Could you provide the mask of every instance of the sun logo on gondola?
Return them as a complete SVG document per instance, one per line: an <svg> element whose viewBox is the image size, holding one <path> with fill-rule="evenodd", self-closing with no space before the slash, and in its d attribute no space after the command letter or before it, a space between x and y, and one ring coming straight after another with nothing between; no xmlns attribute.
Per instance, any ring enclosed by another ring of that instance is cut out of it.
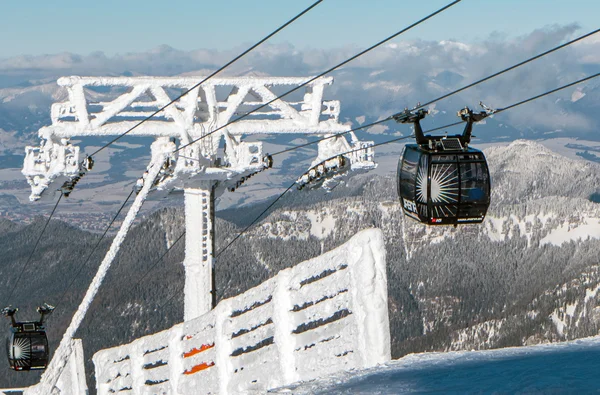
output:
<svg viewBox="0 0 600 395"><path fill-rule="evenodd" d="M427 165L422 163L422 166L419 167L417 175L416 192L417 201L424 203L427 203L428 192L427 189Z"/></svg>
<svg viewBox="0 0 600 395"><path fill-rule="evenodd" d="M445 165L432 165L432 173L430 179L430 198L432 203L456 203L458 199L459 184L458 179L458 172L456 166L449 164ZM417 200L424 203L428 202L429 197L427 187L427 166L420 166L417 176Z"/></svg>
<svg viewBox="0 0 600 395"><path fill-rule="evenodd" d="M15 360L15 366L22 366L26 365L26 361L30 360L30 343L29 339L25 338L16 338L13 343L11 347L9 347L9 358Z"/></svg>
<svg viewBox="0 0 600 395"><path fill-rule="evenodd" d="M431 201L434 203L456 203L458 199L459 184L458 179L458 172L456 166L448 164L449 165L444 165L434 166L431 177Z"/></svg>

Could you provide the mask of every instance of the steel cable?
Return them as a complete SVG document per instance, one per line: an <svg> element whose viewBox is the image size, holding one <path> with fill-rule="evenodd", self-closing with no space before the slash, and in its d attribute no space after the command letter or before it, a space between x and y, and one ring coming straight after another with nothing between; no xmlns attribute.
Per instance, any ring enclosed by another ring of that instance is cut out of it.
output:
<svg viewBox="0 0 600 395"><path fill-rule="evenodd" d="M102 235L95 245L85 261L81 264L77 272L72 278L70 282L64 291L59 299L59 302L55 306L55 308L62 304L65 296L78 277L81 273L83 269L88 263L96 250L120 214L123 209L126 205L133 194L134 190L132 190L118 210L104 231Z"/></svg>
<svg viewBox="0 0 600 395"><path fill-rule="evenodd" d="M284 24L239 55L227 63L195 85L141 121L123 133L93 152L90 156L93 156L125 136L132 131L158 114L193 90L197 88L223 70L250 52L285 28L325 0L318 0Z"/></svg>
<svg viewBox="0 0 600 395"><path fill-rule="evenodd" d="M181 146L174 151L176 152L183 149L190 145L195 143L202 139L207 137L233 124L262 109L276 101L290 94L333 71L341 67L376 48L422 23L451 7L463 0L456 0L443 7L401 30L353 56L312 78L300 85L282 94L237 118L214 130L194 140L187 144Z"/></svg>
<svg viewBox="0 0 600 395"><path fill-rule="evenodd" d="M15 290L19 282L27 267L28 267L45 231L50 221L54 215L57 208L62 198L62 194L61 192L52 210L50 215L46 221L41 232L40 233L28 258L26 262L22 267L22 268L13 284L13 286L6 299L9 303L12 297Z"/></svg>
<svg viewBox="0 0 600 395"><path fill-rule="evenodd" d="M558 50L573 44L597 33L600 32L600 28L595 30L568 42L560 45L507 68L476 81L451 92L441 96L424 104L420 104L413 109L415 110L422 108L451 96L489 80L545 56ZM326 140L345 135L355 131L368 128L388 121L394 118L390 116L381 120L330 136L325 137L306 143L296 146L271 154L271 156L275 156L281 154L318 143Z"/></svg>
<svg viewBox="0 0 600 395"><path fill-rule="evenodd" d="M511 109L556 92L600 76L600 72L573 82L521 101L500 109L495 112L495 114ZM215 257L215 259L219 256L246 232L272 207L288 192L292 189L296 182L295 182L287 188L264 210L247 226L227 244L225 248L221 249ZM459 125L464 123L464 121L459 121L457 122L445 125L424 131L424 133L429 133L443 129ZM401 137L376 144L374 146L380 146L406 139L414 136L413 135ZM173 293L160 307L161 309L168 305L169 302L180 293ZM357 148L341 154L344 155L354 152L364 150L364 148ZM301 177L317 166L315 165L301 175Z"/></svg>

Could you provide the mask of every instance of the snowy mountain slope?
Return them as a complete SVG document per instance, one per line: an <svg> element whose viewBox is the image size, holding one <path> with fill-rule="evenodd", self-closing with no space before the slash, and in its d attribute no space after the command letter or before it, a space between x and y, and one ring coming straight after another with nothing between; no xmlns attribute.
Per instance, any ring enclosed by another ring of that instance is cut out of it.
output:
<svg viewBox="0 0 600 395"><path fill-rule="evenodd" d="M542 313L531 313L534 298L545 294L564 281L599 263L594 248L600 248L600 206L588 199L597 189L600 166L571 160L552 153L537 143L518 141L511 145L487 151L494 191L494 202L483 225L456 228L426 227L403 218L395 193L394 179L374 178L364 184L362 196L342 198L292 209L286 208L275 212L260 225L248 233L248 238L260 245L265 238L285 240L294 251L300 242L317 244L320 250L325 250L348 238L358 229L374 225L384 230L388 251L391 301L390 310L396 337L396 352L430 349L447 350L471 348L487 348L569 338L551 317L554 309L543 309ZM600 283L600 277L592 273L589 287L572 290L571 298L587 299L589 312L595 308L598 299L588 296L595 283ZM594 334L598 323L596 315L584 314L579 321L583 329L576 331L578 337ZM263 265L274 272L282 266L275 260L271 260L263 254L260 259ZM554 303L562 303L557 295L553 294Z"/></svg>
<svg viewBox="0 0 600 395"><path fill-rule="evenodd" d="M50 124L50 108L51 104L57 101L63 101L66 97L66 91L58 87L55 81L46 81L34 81L35 85L23 87L16 87L0 89L0 129L10 133L14 133L19 140L9 146L0 148L10 149L11 152L20 154L24 148L25 142L32 143L37 140L37 132L40 127Z"/></svg>
<svg viewBox="0 0 600 395"><path fill-rule="evenodd" d="M600 386L600 376L597 371L600 367L600 337L594 337L565 343L474 352L466 351L459 352L414 354L375 368L359 371L348 371L323 379L297 384L284 388L275 389L268 392L276 394L381 394L395 394L419 392L453 394L478 393L589 393L596 392Z"/></svg>
<svg viewBox="0 0 600 395"><path fill-rule="evenodd" d="M546 161L531 158L530 151L543 152L543 147L533 143L516 142L512 149L488 153L494 187L506 192L493 204L484 225L441 228L426 227L403 217L397 198L394 178L367 174L353 178L350 184L340 185L331 193L295 191L279 202L272 213L240 238L218 258L215 266L218 299L236 295L269 278L282 269L311 258L342 243L363 228L377 227L383 230L387 252L389 305L393 358L414 352L483 349L564 340L597 334L600 327L600 296L595 290L600 285L599 260L600 240L587 236L599 218L599 204L590 201L588 180L598 176L598 165L583 165L583 178L572 172L571 160L560 156L553 157L553 168L545 171ZM155 268L150 267L183 232L182 209L169 208L151 215L133 230L90 313L90 320L81 332L86 352L129 342L137 337L170 327L182 319L182 299L178 296L183 279L183 245L179 244ZM62 282L54 282L65 270L61 262L79 233L75 230L63 241L61 232L52 232L52 243L44 244L31 263L43 282L22 285L23 305L33 306L41 295L58 298ZM239 226L218 219L216 233L216 252L223 248L263 207L253 212L245 206L228 216L240 218ZM26 256L34 241L35 227L11 228L12 232L0 237L0 249ZM104 245L70 294L68 306L55 314L53 328L59 333L105 249ZM550 186L546 196L540 188L546 184L536 179L552 169L558 183L574 193L574 197L565 196L563 187ZM1 277L10 282L15 275L0 258ZM518 170L522 176L518 184L507 176L506 169ZM532 163L523 170L514 166L527 160ZM136 284L140 273L148 273L141 284ZM72 255L73 266L82 259ZM79 232L87 240L90 234Z"/></svg>
<svg viewBox="0 0 600 395"><path fill-rule="evenodd" d="M493 184L492 204L495 206L507 203L515 203L534 200L550 196L557 196L588 199L592 194L600 190L600 173L598 166L590 162L567 159L553 152L536 142L524 140L517 140L505 147L492 147L485 150L486 157L489 163Z"/></svg>

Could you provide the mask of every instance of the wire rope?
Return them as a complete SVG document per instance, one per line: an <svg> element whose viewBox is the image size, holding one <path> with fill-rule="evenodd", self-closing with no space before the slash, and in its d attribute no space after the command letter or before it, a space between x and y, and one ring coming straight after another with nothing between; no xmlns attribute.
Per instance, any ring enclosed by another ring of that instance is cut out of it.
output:
<svg viewBox="0 0 600 395"><path fill-rule="evenodd" d="M236 119L214 131L197 139L186 145L178 148L177 151L223 128L248 116L252 113L293 92L300 88L359 57L443 11L461 1L457 0L442 8L372 46L300 85ZM289 21L210 75L175 99L140 122L104 146L95 151L92 155L94 155L124 136L194 89L202 84L273 36L316 6L324 0L319 0L304 10ZM415 109L422 108L489 80L586 38L599 32L600 28L588 33L514 65L425 103L418 105ZM393 115L384 119L340 133L280 151L270 155L275 156L298 149L332 138L377 125L391 120ZM597 74L537 96L496 111L498 113L544 96L557 91L596 77ZM94 248L86 261L82 266L61 297L61 301L64 296L89 259L116 219L116 215ZM58 200L31 253L25 266L29 264L35 250L62 196ZM258 218L262 217L293 185L293 184L264 211ZM25 269L25 267L19 275L9 295L9 300ZM236 240L242 235L240 234L229 244L214 257L216 258ZM373 145L373 147L401 140L401 138ZM429 132L462 123L460 122L430 130ZM130 194L123 206L118 210L117 217L131 195ZM259 219L251 223L250 227ZM177 241L184 235L182 234Z"/></svg>
<svg viewBox="0 0 600 395"><path fill-rule="evenodd" d="M376 48L396 37L415 27L433 17L462 1L463 0L456 0L452 2L403 29L382 40L368 48L334 66L294 88L293 88L269 101L233 120L218 128L190 142L177 148L175 152L183 149L190 145L195 143L233 124L266 107L276 101L290 94L333 71L341 67Z"/></svg>
<svg viewBox="0 0 600 395"><path fill-rule="evenodd" d="M6 299L9 303L12 297L15 290L22 276L27 268L31 262L33 256L50 221L54 215L63 195L61 192L51 212L42 229L26 262L22 267L16 279L13 284L13 286Z"/></svg>
<svg viewBox="0 0 600 395"><path fill-rule="evenodd" d="M112 311L100 316L95 315L90 319L85 327L90 327L92 323L96 321L96 317L99 317L100 322L104 321L113 312L133 295L137 286L149 275L179 241L183 238L186 232L184 230L181 235L177 238L165 252L146 269L144 274L132 285L128 287L128 294L118 298L119 302L113 307L112 306Z"/></svg>
<svg viewBox="0 0 600 395"><path fill-rule="evenodd" d="M64 291L59 299L59 302L55 305L55 309L56 308L61 305L68 291L81 273L83 269L89 262L94 253L101 243L116 220L126 205L133 194L134 190L132 190L118 210L104 231L102 235L96 243L89 254L84 262L79 266L78 270L72 278L70 282Z"/></svg>
<svg viewBox="0 0 600 395"><path fill-rule="evenodd" d="M307 85L317 79L365 54L392 39L422 23L449 8L463 0L455 0L443 7L432 13L403 29L340 63L315 77L292 89L264 104L234 120L200 137L185 145L179 147L174 153L236 122L265 107L287 95ZM154 116L165 108L173 103L181 97L202 84L206 79L186 92L146 118L135 125L130 129L90 155L92 156L116 141L140 125ZM318 1L302 13L306 13L310 9L319 3ZM288 25L300 16L300 15L284 25L284 27ZM177 243L173 243L163 256L176 244ZM154 267L162 258L162 257L151 266ZM288 189L293 188L293 183ZM184 232L178 240L186 233ZM269 37L275 34L273 32ZM264 42L266 39L260 41ZM282 26L278 31L283 28Z"/></svg>
<svg viewBox="0 0 600 395"><path fill-rule="evenodd" d="M547 91L543 93L515 103L503 108L497 110L494 114L497 114L516 107L530 102L580 83L587 81L600 76L600 72L562 86L558 88ZM215 258L219 256L254 225L258 220L288 192L292 189L296 182L293 183L287 188L264 210L247 226L227 244L225 248L221 249ZM465 121L459 121L457 122L445 125L424 131L424 133L428 133L462 124ZM412 135L408 136L404 136L376 144L372 147L380 146L406 139L414 136ZM160 307L161 309L168 305L168 303L179 293L173 293ZM341 154L344 155L362 150L365 148L357 148ZM318 165L315 165L301 175L306 174Z"/></svg>
<svg viewBox="0 0 600 395"><path fill-rule="evenodd" d="M93 152L90 156L93 156L117 141L152 118L183 97L193 90L197 88L223 70L247 54L272 37L291 24L325 0L318 0L271 33L243 52L195 85L162 107L157 110L147 117L123 133Z"/></svg>
<svg viewBox="0 0 600 395"><path fill-rule="evenodd" d="M559 50L600 32L599 28L584 35L539 54L514 65L497 72L486 77L471 83L423 104L419 104L414 110L422 108L449 97L508 72L556 51ZM393 119L393 115L381 120L330 136L328 136L309 142L273 153L271 156L275 156L308 146L330 139L348 134L355 131L368 128L388 121Z"/></svg>
<svg viewBox="0 0 600 395"><path fill-rule="evenodd" d="M239 233L223 248L215 255L215 259L221 255L236 241L244 234L288 192L292 189L296 182L294 181L265 209L247 226ZM568 84L521 101L497 110L494 114L502 112L538 99L564 89L600 76L600 73L597 73ZM185 230L171 245L146 271L140 280L129 289L134 289L158 264L183 237L185 234ZM457 122L445 125L424 131L424 133L428 133L462 124L464 121ZM403 140L415 136L409 135L375 144L372 147L380 146ZM175 292L159 306L161 310L171 302L180 292ZM341 154L344 155L354 152L364 150L364 148L357 148ZM113 308L113 311L127 299L125 298L120 298L121 301ZM315 165L302 174L307 174L307 172L319 165ZM94 318L92 318L86 327L90 326Z"/></svg>

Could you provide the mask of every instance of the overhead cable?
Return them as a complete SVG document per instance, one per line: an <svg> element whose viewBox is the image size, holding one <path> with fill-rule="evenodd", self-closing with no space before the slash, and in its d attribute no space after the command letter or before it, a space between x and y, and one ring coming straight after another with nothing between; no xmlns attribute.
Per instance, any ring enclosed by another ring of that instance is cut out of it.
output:
<svg viewBox="0 0 600 395"><path fill-rule="evenodd" d="M68 291L81 273L83 269L88 263L96 250L99 246L118 217L123 209L126 205L133 194L134 190L132 190L118 210L104 231L102 235L94 246L84 262L80 265L78 271L72 276L70 282L63 292L57 303L55 304L55 308L59 306L63 301Z"/></svg>
<svg viewBox="0 0 600 395"><path fill-rule="evenodd" d="M498 109L496 113L502 112L524 104L545 96L549 95L556 92L567 88L573 86L600 76L600 72L595 74L594 74L571 83L567 84L555 89L546 92L541 94L522 101L518 102L506 107Z"/></svg>
<svg viewBox="0 0 600 395"><path fill-rule="evenodd" d="M588 33L566 43L557 46L553 48L514 65L497 72L439 97L426 103L417 105L414 109L415 110L422 108L449 97L470 88L487 81L526 64L543 57L558 50L573 44L597 33L600 32L600 28ZM318 143L322 141L345 135L359 130L368 128L388 121L393 119L393 115L369 124L360 126L356 128L340 133L318 139L271 154L271 156L275 156L281 154Z"/></svg>
<svg viewBox="0 0 600 395"><path fill-rule="evenodd" d="M233 59L215 71L198 83L162 107L157 110L147 117L123 133L93 152L90 156L93 156L125 136L132 131L158 114L193 90L197 88L207 81L244 56L275 35L325 0L318 0L284 24Z"/></svg>
<svg viewBox="0 0 600 395"><path fill-rule="evenodd" d="M173 248L182 240L186 232L184 230L177 239L169 246L165 252L148 267L145 270L143 275L134 283L129 285L127 289L128 293L125 295L120 295L115 299L119 301L115 306L112 307L110 311L105 314L101 316L95 315L88 321L86 327L90 327L93 322L97 320L96 317L100 317L97 319L102 322L115 311L119 306L128 301L131 296L135 294L136 288L157 266L171 250Z"/></svg>
<svg viewBox="0 0 600 395"><path fill-rule="evenodd" d="M190 142L177 148L175 152L183 149L190 145L195 143L202 139L207 137L231 125L268 106L274 102L292 93L331 72L343 66L376 48L422 23L460 2L461 0L456 0L421 19L407 27L397 32L366 49L353 56L334 66L294 88L293 88L256 108L231 121L220 127Z"/></svg>
<svg viewBox="0 0 600 395"><path fill-rule="evenodd" d="M600 76L600 72L562 86L513 104L503 108L496 110L494 115L540 98L575 85L592 79ZM281 194L246 227L238 234L223 248L219 251L215 257L215 259L225 252L228 248L244 234L270 209L288 192L292 189L296 182L294 181L291 185L284 190ZM425 134L459 125L465 122L463 120L424 131ZM380 146L407 139L408 138L413 137L413 135L408 136L404 136L376 144L372 147ZM161 304L160 309L164 308L178 293L174 293ZM356 148L341 154L344 155L363 150L365 148ZM162 256L161 260L185 233L185 231L174 244L172 244ZM306 174L315 167L312 167L302 174ZM333 157L328 159L333 159Z"/></svg>
<svg viewBox="0 0 600 395"><path fill-rule="evenodd" d="M13 287L6 298L7 302L10 302L12 296L22 276L27 268L31 262L33 256L48 225L50 221L54 215L57 208L60 202L62 197L62 193L60 193L58 198L51 212L42 229L26 262L22 267L16 279L13 283Z"/></svg>
<svg viewBox="0 0 600 395"><path fill-rule="evenodd" d="M494 114L497 114L524 104L556 92L592 79L600 76L600 72L562 86L513 104L503 108L496 110ZM224 248L220 250L216 257L220 255L238 239L243 234L248 231L250 227L254 224L278 201L295 185L295 181L283 192L262 212L252 221L252 223L241 232ZM427 130L423 133L429 133L462 124L465 122L461 120L457 122ZM376 144L372 147L380 146L406 139L412 136L404 136ZM363 150L365 148L356 148L340 154L343 155L347 155L347 154ZM305 175L315 167L312 167L302 174ZM328 159L329 160L335 158L335 156Z"/></svg>

